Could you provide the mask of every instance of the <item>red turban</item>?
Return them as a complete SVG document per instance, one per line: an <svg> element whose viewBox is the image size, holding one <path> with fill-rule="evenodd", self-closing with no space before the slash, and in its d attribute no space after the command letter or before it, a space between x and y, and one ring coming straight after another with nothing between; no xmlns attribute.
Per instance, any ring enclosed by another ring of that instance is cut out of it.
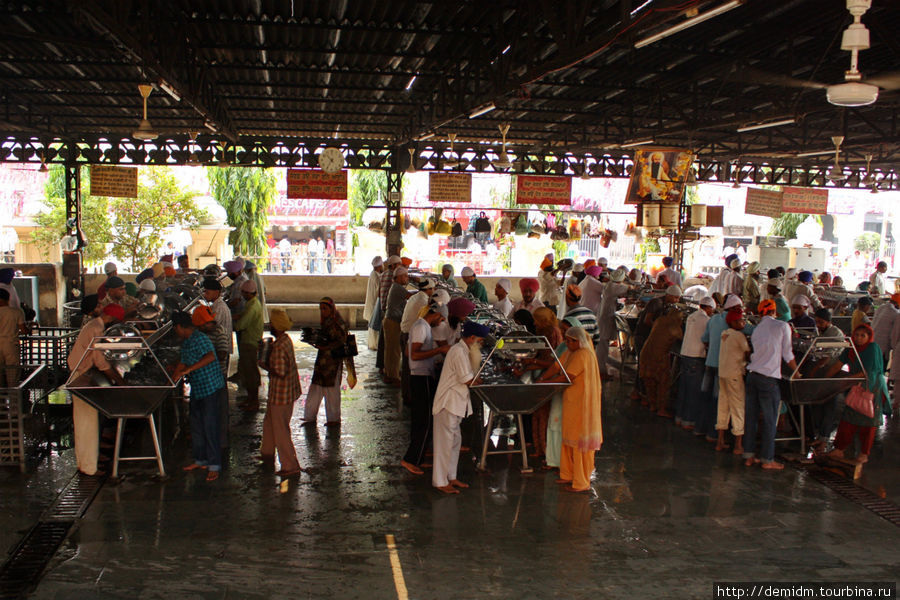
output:
<svg viewBox="0 0 900 600"><path fill-rule="evenodd" d="M519 286L521 291L524 292L527 288L536 293L540 288L540 284L536 278L524 278L519 281Z"/></svg>

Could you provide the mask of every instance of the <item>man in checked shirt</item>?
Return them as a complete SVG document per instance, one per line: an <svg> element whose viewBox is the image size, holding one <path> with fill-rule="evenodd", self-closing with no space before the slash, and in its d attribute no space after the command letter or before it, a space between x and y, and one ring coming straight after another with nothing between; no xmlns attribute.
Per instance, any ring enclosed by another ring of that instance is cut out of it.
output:
<svg viewBox="0 0 900 600"><path fill-rule="evenodd" d="M270 313L270 330L275 339L267 362L258 364L269 373L268 401L263 424L263 433L260 453L264 464L274 465L276 449L282 468L275 474L285 477L298 476L303 470L299 464L291 435L290 423L293 411L293 404L302 392L292 342L287 333L292 327L292 321L283 309L272 309Z"/></svg>

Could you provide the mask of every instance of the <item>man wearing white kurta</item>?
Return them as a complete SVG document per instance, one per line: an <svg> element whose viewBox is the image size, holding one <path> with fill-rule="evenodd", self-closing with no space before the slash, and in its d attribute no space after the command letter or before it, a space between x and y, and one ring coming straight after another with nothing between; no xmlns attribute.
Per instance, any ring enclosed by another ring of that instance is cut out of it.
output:
<svg viewBox="0 0 900 600"><path fill-rule="evenodd" d="M373 271L369 274L363 317L368 323L368 328L367 343L369 350L377 350L380 327L380 321L377 325L378 329L373 328L374 323L372 318L375 313L376 304L379 298L381 275L384 269L383 260L380 256L376 256L372 261Z"/></svg>
<svg viewBox="0 0 900 600"><path fill-rule="evenodd" d="M488 334L489 330L486 326L467 320L463 326L462 339L448 351L435 395L433 407L433 445L434 453L432 482L434 487L447 494L459 494L459 488L470 487L457 479L457 468L461 443L460 423L464 417L473 413L469 395L469 385L473 384L474 374L469 358L469 350Z"/></svg>
<svg viewBox="0 0 900 600"><path fill-rule="evenodd" d="M502 278L495 284L495 295L497 296L498 300L492 303L493 308L501 313L506 317L510 317L514 311L514 306L509 297L509 293L511 289L511 281L507 278Z"/></svg>

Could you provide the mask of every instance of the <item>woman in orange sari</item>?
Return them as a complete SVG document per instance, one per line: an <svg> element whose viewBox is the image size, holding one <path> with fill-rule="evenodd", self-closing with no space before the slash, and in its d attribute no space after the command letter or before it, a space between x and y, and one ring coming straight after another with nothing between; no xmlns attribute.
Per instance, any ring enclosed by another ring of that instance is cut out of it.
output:
<svg viewBox="0 0 900 600"><path fill-rule="evenodd" d="M568 484L565 489L571 492L587 492L591 489L590 480L594 467L595 452L601 448L602 442L601 402L602 388L598 365L590 337L582 327L571 327L565 334L566 351L560 360L566 373L559 373L559 367L555 365L542 375L538 382L560 383L565 382L567 374L571 384L563 393L562 436L562 453L560 459L560 476L556 483Z"/></svg>

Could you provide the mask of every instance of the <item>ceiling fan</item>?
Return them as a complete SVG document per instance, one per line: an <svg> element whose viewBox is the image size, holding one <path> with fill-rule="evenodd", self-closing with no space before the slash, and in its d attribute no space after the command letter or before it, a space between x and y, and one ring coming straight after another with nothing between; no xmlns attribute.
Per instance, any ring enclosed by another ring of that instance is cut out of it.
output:
<svg viewBox="0 0 900 600"><path fill-rule="evenodd" d="M495 169L502 171L505 171L511 168L512 164L506 152L506 137L510 127L510 123L501 123L498 127L502 137L501 150L496 161L492 162Z"/></svg>
<svg viewBox="0 0 900 600"><path fill-rule="evenodd" d="M843 33L841 49L850 52L850 69L844 72L844 82L830 85L814 81L795 78L787 75L775 74L759 70L752 67L741 67L739 76L743 81L760 84L825 90L827 101L836 106L849 107L864 106L874 103L878 98L880 90L892 91L900 89L900 72L896 71L864 78L858 67L859 52L870 47L869 31L861 21L862 16L870 9L872 0L846 0L847 9L853 17L853 21Z"/></svg>
<svg viewBox="0 0 900 600"><path fill-rule="evenodd" d="M870 153L865 155L866 165L866 173L861 182L863 186L871 188L871 193L878 193L878 182L875 174L871 171L870 167L873 155Z"/></svg>
<svg viewBox="0 0 900 600"><path fill-rule="evenodd" d="M143 100L143 117L137 130L132 133L133 138L147 141L152 140L158 137L159 133L154 130L147 117L147 101L149 96L153 89L151 85L147 84L139 84L138 88Z"/></svg>
<svg viewBox="0 0 900 600"><path fill-rule="evenodd" d="M444 163L444 166L451 169L454 169L459 166L460 162L459 157L455 155L454 150L454 143L457 137L457 133L449 133L448 137L450 144L449 152L451 156L450 160Z"/></svg>
<svg viewBox="0 0 900 600"><path fill-rule="evenodd" d="M840 146L844 140L844 136L832 136L831 139L835 146L835 153L834 164L826 175L826 179L833 182L839 182L845 180L846 176L839 162Z"/></svg>

